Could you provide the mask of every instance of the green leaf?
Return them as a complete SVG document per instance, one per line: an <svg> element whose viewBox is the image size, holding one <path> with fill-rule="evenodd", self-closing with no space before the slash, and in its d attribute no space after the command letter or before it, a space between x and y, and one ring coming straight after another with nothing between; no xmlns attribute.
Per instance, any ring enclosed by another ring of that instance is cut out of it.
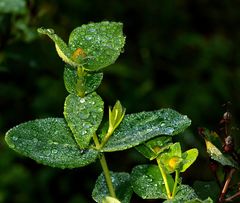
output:
<svg viewBox="0 0 240 203"><path fill-rule="evenodd" d="M108 141L102 149L102 151L117 151L124 150L129 148L134 147L148 140L160 135L168 135L172 136L177 134L181 132L191 124L191 122L187 116L182 115L175 111L170 109L160 109L162 110L148 112L144 112L126 115L125 116L120 124L109 139Z"/></svg>
<svg viewBox="0 0 240 203"><path fill-rule="evenodd" d="M47 29L42 28L38 28L37 31L42 34L48 35L54 42L55 44L56 50L60 58L66 63L70 65L75 67L76 66L81 66L83 62L83 58L82 61L77 63L72 57L74 56L74 51L72 51L64 41L56 34L54 30L49 28Z"/></svg>
<svg viewBox="0 0 240 203"><path fill-rule="evenodd" d="M191 149L187 151L182 154L183 161L182 162L182 166L180 172L182 172L186 171L187 167L188 169L196 159L198 155L198 150L196 148L192 148L194 149Z"/></svg>
<svg viewBox="0 0 240 203"><path fill-rule="evenodd" d="M206 147L207 147L207 151L211 158L216 161L225 166L227 165L233 167L238 168L238 164L229 156L226 155L228 154L223 154L218 148L209 141L205 139Z"/></svg>
<svg viewBox="0 0 240 203"><path fill-rule="evenodd" d="M72 68L68 66L65 66L64 73L64 80L65 86L67 90L69 93L77 95L77 91L76 89L78 76L77 74L77 70ZM103 73L96 73L90 72L92 73L86 73L85 77L84 75L85 85L84 83L85 89L85 94L88 94L96 90L99 86L100 85L103 78Z"/></svg>
<svg viewBox="0 0 240 203"><path fill-rule="evenodd" d="M164 182L159 169L158 166L154 165L139 165L135 167L134 167L131 174L131 181L134 192L142 198L145 199L158 199L162 198L163 199L167 199L166 188L165 190ZM167 178L169 185L171 191L172 191L174 183L174 181L171 176L167 174Z"/></svg>
<svg viewBox="0 0 240 203"><path fill-rule="evenodd" d="M175 199L169 200L165 200L164 203L185 203L189 200L192 200L197 198L197 196L195 192L190 186L186 185L180 185L177 190L178 190L175 197L173 198Z"/></svg>
<svg viewBox="0 0 240 203"><path fill-rule="evenodd" d="M26 0L1 0L0 3L0 14L3 13L7 13L22 14L26 13L27 9L26 8Z"/></svg>
<svg viewBox="0 0 240 203"><path fill-rule="evenodd" d="M129 203L132 195L132 190L130 182L130 175L127 173L122 172L118 173L114 173L112 172L110 173L112 182L115 189L116 195L118 199L119 199L121 203ZM103 173L98 177L95 186L92 193L92 197L96 202L101 203L106 197L110 195L106 183Z"/></svg>
<svg viewBox="0 0 240 203"><path fill-rule="evenodd" d="M147 158L151 160L155 159L157 156L165 150L169 148L172 143L172 137L162 136L161 137L157 137L152 139L152 140L146 142L146 143L136 146L137 151L138 151L142 154Z"/></svg>
<svg viewBox="0 0 240 203"><path fill-rule="evenodd" d="M125 43L125 37L123 36L122 27L123 27L122 23L103 21L105 22L94 23L90 23L74 29L70 35L69 40L69 45L72 50L73 51L80 48L86 53L86 60L84 64L84 68L88 70L98 70L110 65L115 62L118 57L122 51L123 47Z"/></svg>
<svg viewBox="0 0 240 203"><path fill-rule="evenodd" d="M198 197L202 199L206 199L206 198L210 197L215 201L213 202L217 202L219 197L220 190L219 186L216 181L195 181L193 185L194 190L195 190Z"/></svg>
<svg viewBox="0 0 240 203"><path fill-rule="evenodd" d="M66 98L64 108L64 115L67 122L69 126L72 131L75 138L77 142L81 148L87 148L93 135L96 131L101 122L103 115L103 111L104 105L102 100L100 96L94 92L90 94L89 94L83 98L79 97L75 95L71 94Z"/></svg>
<svg viewBox="0 0 240 203"><path fill-rule="evenodd" d="M159 159L161 164L165 169L166 172L168 173L172 173L177 170L179 170L182 165L182 161L183 161L182 157L181 146L179 142L178 142L171 145L170 146L168 151L161 154L160 155L157 159Z"/></svg>
<svg viewBox="0 0 240 203"><path fill-rule="evenodd" d="M209 141L213 144L218 148L220 148L218 149L222 148L222 144L223 145L220 137L215 131L211 131L206 128L201 128L200 127L199 132L204 138L205 139Z"/></svg>
<svg viewBox="0 0 240 203"><path fill-rule="evenodd" d="M75 168L84 166L94 162L98 155L98 152L92 149L88 150L80 150L77 144L74 139L72 134L65 121L63 118L49 118L45 119L40 119L27 122L19 125L9 130L6 135L5 139L10 148L25 156L32 158L38 162L49 166L63 168Z"/></svg>
<svg viewBox="0 0 240 203"><path fill-rule="evenodd" d="M208 198L204 200L196 199L190 200L185 203L214 203L212 199L210 198Z"/></svg>

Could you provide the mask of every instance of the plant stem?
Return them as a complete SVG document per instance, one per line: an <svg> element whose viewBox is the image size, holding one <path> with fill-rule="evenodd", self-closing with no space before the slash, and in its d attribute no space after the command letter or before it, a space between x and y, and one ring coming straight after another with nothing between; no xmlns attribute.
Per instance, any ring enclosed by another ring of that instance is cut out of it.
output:
<svg viewBox="0 0 240 203"><path fill-rule="evenodd" d="M169 187L166 174L164 170L161 165L160 161L157 157L156 161L157 159L158 166L160 170L161 174L162 175L165 187L166 188L167 196L168 199L172 199L171 193Z"/></svg>
<svg viewBox="0 0 240 203"><path fill-rule="evenodd" d="M174 198L176 194L176 191L179 180L179 170L176 170L175 173L175 180L172 194L172 198Z"/></svg>
<svg viewBox="0 0 240 203"><path fill-rule="evenodd" d="M224 197L228 189L228 187L232 178L232 176L236 169L232 168L229 173L226 180L223 188L221 192L221 194L219 198L219 202L223 202L224 201Z"/></svg>
<svg viewBox="0 0 240 203"><path fill-rule="evenodd" d="M116 198L115 190L114 189L111 178L109 168L108 170L108 166L103 152L99 157L100 162L101 166L102 167L106 182L111 198L112 197ZM93 137L93 139L97 149L100 149L100 145L101 146L99 142L98 138L96 134L94 134Z"/></svg>

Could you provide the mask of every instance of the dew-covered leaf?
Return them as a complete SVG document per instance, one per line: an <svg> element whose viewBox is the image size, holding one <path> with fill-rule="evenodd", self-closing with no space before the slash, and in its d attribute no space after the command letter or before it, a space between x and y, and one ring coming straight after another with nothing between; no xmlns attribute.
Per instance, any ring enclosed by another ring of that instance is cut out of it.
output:
<svg viewBox="0 0 240 203"><path fill-rule="evenodd" d="M207 151L211 158L216 161L225 166L227 165L233 167L238 168L238 164L229 156L226 155L228 154L223 154L218 148L209 141L205 139L205 140Z"/></svg>
<svg viewBox="0 0 240 203"><path fill-rule="evenodd" d="M198 150L195 148L188 150L182 154L183 162L182 160L181 172L187 171L185 170L190 167L196 159L198 155Z"/></svg>
<svg viewBox="0 0 240 203"><path fill-rule="evenodd" d="M144 199L158 199L162 198L163 199L167 199L167 196L165 187L164 182L159 169L158 166L154 165L139 165L135 167L134 167L131 174L131 182L134 192L139 196ZM172 191L174 183L174 181L171 176L167 174L167 178L169 185L171 191Z"/></svg>
<svg viewBox="0 0 240 203"><path fill-rule="evenodd" d="M90 23L74 29L70 35L69 40L69 46L73 51L79 48L83 50L86 55L86 60L84 64L84 68L88 70L98 70L110 65L110 64L114 63L122 51L123 47L125 43L125 37L123 36L122 27L123 27L122 23L103 21L105 22L94 23Z"/></svg>
<svg viewBox="0 0 240 203"><path fill-rule="evenodd" d="M64 108L64 115L67 122L69 126L72 131L75 138L77 142L81 148L87 148L93 135L96 131L101 122L103 115L103 109L104 107L103 102L100 96L94 92L82 98L77 96L73 94L71 94L66 98Z"/></svg>
<svg viewBox="0 0 240 203"><path fill-rule="evenodd" d="M211 197L214 202L217 202L219 196L220 190L219 186L216 181L195 181L193 185L193 187L195 191L199 198L204 199Z"/></svg>
<svg viewBox="0 0 240 203"><path fill-rule="evenodd" d="M125 115L122 121L118 127L114 132L106 144L102 149L102 151L117 151L124 150L129 148L134 147L148 140L161 135L167 135L172 136L177 134L181 132L191 124L190 120L187 116L179 114L179 113L171 109L162 109L155 111L138 113Z"/></svg>
<svg viewBox="0 0 240 203"><path fill-rule="evenodd" d="M73 57L74 55L74 51L72 51L64 41L57 35L53 29L49 28L45 29L46 28L38 28L37 30L40 34L44 34L49 36L50 40L51 38L55 44L56 50L60 58L66 63L70 65L75 67L77 66L81 66L83 62L83 58L82 57L82 61L76 62Z"/></svg>
<svg viewBox="0 0 240 203"><path fill-rule="evenodd" d="M137 151L138 151L147 158L151 160L155 159L157 156L165 150L168 149L172 142L172 137L166 136L160 136L162 137L158 137L151 139L151 140L144 143L140 145L136 146Z"/></svg>
<svg viewBox="0 0 240 203"><path fill-rule="evenodd" d="M89 164L95 161L98 155L97 151L91 149L87 150L80 150L79 147L74 139L72 134L64 119L62 118L48 118L46 119L40 119L27 122L19 125L9 130L6 135L5 139L10 148L25 156L32 158L38 162L49 166L63 168L72 168L81 167Z"/></svg>
<svg viewBox="0 0 240 203"><path fill-rule="evenodd" d="M185 203L189 200L197 199L197 196L194 190L194 189L187 185L179 185L177 191L176 195L175 196L172 200L165 200L164 203Z"/></svg>
<svg viewBox="0 0 240 203"><path fill-rule="evenodd" d="M212 199L210 198L208 198L204 200L196 199L191 200L184 202L187 203L214 203Z"/></svg>
<svg viewBox="0 0 240 203"><path fill-rule="evenodd" d="M132 195L132 190L130 180L130 176L128 173L122 172L116 173L114 172L110 172L112 183L116 193L117 198L118 198L121 203L129 203ZM92 197L96 202L100 203L107 197L105 196L110 196L106 182L103 173L98 177L95 186L92 193Z"/></svg>
<svg viewBox="0 0 240 203"><path fill-rule="evenodd" d="M67 90L69 93L77 95L77 91L76 89L78 76L77 75L77 70L72 68L68 66L66 66L64 70L64 80L65 86ZM86 72L86 74L84 77L84 82L85 82L84 86L85 90L85 94L88 94L96 90L101 83L103 77L103 73L96 73L92 72L90 73Z"/></svg>
<svg viewBox="0 0 240 203"><path fill-rule="evenodd" d="M1 0L0 3L0 14L3 13L8 13L21 14L26 13L27 9L26 8L26 0Z"/></svg>

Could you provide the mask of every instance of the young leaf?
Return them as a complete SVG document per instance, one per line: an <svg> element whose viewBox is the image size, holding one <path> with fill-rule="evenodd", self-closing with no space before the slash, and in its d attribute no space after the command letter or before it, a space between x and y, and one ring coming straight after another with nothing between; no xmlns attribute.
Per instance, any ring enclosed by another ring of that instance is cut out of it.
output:
<svg viewBox="0 0 240 203"><path fill-rule="evenodd" d="M85 51L86 56L86 60L84 64L84 68L88 70L98 70L110 65L115 62L118 57L122 51L123 47L125 43L125 38L122 31L122 23L103 21L105 22L94 23L90 23L74 29L70 35L69 40L69 45L72 50L76 50L76 49L80 48Z"/></svg>
<svg viewBox="0 0 240 203"><path fill-rule="evenodd" d="M124 150L129 148L134 147L148 140L160 135L167 135L172 136L177 134L181 132L191 124L191 121L187 117L180 114L173 110L169 109L161 109L161 110L149 112L144 112L126 115L125 116L122 121L118 127L114 132L102 149L102 151L117 151Z"/></svg>
<svg viewBox="0 0 240 203"><path fill-rule="evenodd" d="M186 171L186 169L190 167L190 166L196 159L198 155L198 150L196 148L192 148L194 149L191 149L183 153L182 156L183 159L181 168L180 172L182 172Z"/></svg>
<svg viewBox="0 0 240 203"><path fill-rule="evenodd" d="M49 28L47 29L42 28L38 28L38 30L37 31L42 34L48 35L54 42L55 44L56 50L60 58L66 63L70 65L75 67L77 66L81 66L83 63L83 61L78 63L72 59L72 56L74 53L68 46L59 36L55 34L54 30Z"/></svg>
<svg viewBox="0 0 240 203"><path fill-rule="evenodd" d="M84 166L94 162L98 155L98 152L92 149L86 150L80 150L77 144L74 139L72 134L64 119L62 118L49 118L45 119L40 119L27 122L19 125L9 130L6 135L5 139L10 148L25 156L32 158L38 162L49 166L63 168L75 168Z"/></svg>
<svg viewBox="0 0 240 203"><path fill-rule="evenodd" d="M181 146L179 142L178 142L171 145L170 146L168 151L166 152L164 152L156 158L160 160L160 162L165 169L167 173L173 173L175 171L180 169L181 168L183 159L182 158Z"/></svg>
<svg viewBox="0 0 240 203"><path fill-rule="evenodd" d="M146 143L136 146L137 151L138 151L142 154L147 158L151 160L155 159L157 156L165 150L169 148L172 143L172 137L162 136L161 137L157 137L152 139L152 140L146 142Z"/></svg>
<svg viewBox="0 0 240 203"><path fill-rule="evenodd" d="M209 141L205 139L206 147L207 147L207 151L211 158L216 161L225 166L227 165L233 167L238 168L238 164L230 157L229 157L221 152L218 148Z"/></svg>
<svg viewBox="0 0 240 203"><path fill-rule="evenodd" d="M178 190L175 197L173 198L175 199L169 200L165 200L164 203L185 203L189 200L197 199L197 196L195 192L190 186L186 185L179 185L178 188Z"/></svg>
<svg viewBox="0 0 240 203"><path fill-rule="evenodd" d="M78 76L77 74L77 70L72 68L68 66L65 66L64 73L64 83L66 88L69 93L77 95L77 88L76 90ZM95 72L88 73L87 71L85 77L84 75L85 82L84 87L85 85L85 94L87 94L91 93L96 90L101 83L103 77L103 73L93 73Z"/></svg>
<svg viewBox="0 0 240 203"><path fill-rule="evenodd" d="M144 199L158 199L162 198L163 199L167 199L166 188L165 190L164 182L159 169L158 166L154 165L139 165L135 167L134 167L131 174L131 181L134 192L139 196ZM174 181L171 176L167 174L167 178L169 185L171 191L172 191L174 183Z"/></svg>
<svg viewBox="0 0 240 203"><path fill-rule="evenodd" d="M64 115L69 127L72 131L75 138L81 149L82 148L87 148L93 135L96 131L101 122L103 115L103 110L104 106L101 97L94 92L90 94L89 94L83 98L79 97L75 95L71 94L66 98L64 108Z"/></svg>
<svg viewBox="0 0 240 203"><path fill-rule="evenodd" d="M112 182L115 189L116 195L120 202L123 203L129 203L132 195L132 190L130 182L130 175L127 173L122 172L120 173L114 173L112 172L110 173ZM101 203L108 195L109 197L109 193L103 172L98 178L96 182L95 186L92 193L92 197L96 202Z"/></svg>

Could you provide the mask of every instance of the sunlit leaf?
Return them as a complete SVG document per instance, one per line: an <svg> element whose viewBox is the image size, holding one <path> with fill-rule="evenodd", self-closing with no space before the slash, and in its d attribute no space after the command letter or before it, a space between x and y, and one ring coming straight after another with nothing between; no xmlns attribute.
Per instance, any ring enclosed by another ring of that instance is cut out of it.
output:
<svg viewBox="0 0 240 203"><path fill-rule="evenodd" d="M238 165L230 156L226 156L228 155L222 153L218 148L209 141L205 139L206 147L207 147L207 151L211 158L216 161L225 166L226 165L231 166L237 168L238 168Z"/></svg>
<svg viewBox="0 0 240 203"><path fill-rule="evenodd" d="M72 51L79 49L79 48L83 50L84 54L86 55L85 59L83 66L88 70L98 70L110 65L110 64L114 63L120 54L122 50L125 43L125 37L123 36L122 27L123 27L122 23L103 21L105 22L94 23L90 23L74 29L70 35L69 40L69 46Z"/></svg>
<svg viewBox="0 0 240 203"><path fill-rule="evenodd" d="M171 200L165 200L164 203L185 203L189 200L197 199L197 196L195 192L190 186L186 185L179 185L177 191L176 196Z"/></svg>
<svg viewBox="0 0 240 203"><path fill-rule="evenodd" d="M161 110L131 114L125 115L122 121L118 127L114 132L106 144L101 151L118 151L127 149L138 145L144 142L160 135L167 135L172 136L177 134L181 132L187 128L191 123L187 116L182 115L175 111L170 109L161 109Z"/></svg>
<svg viewBox="0 0 240 203"><path fill-rule="evenodd" d="M162 198L163 199L167 199L167 196L165 187L163 179L159 169L158 166L154 165L140 165L135 167L134 167L131 174L131 182L134 192L139 196L144 199L158 199ZM170 190L172 190L174 183L174 182L171 176L167 174L167 179L169 184Z"/></svg>
<svg viewBox="0 0 240 203"><path fill-rule="evenodd" d="M181 169L180 171L182 172L186 171L186 169L190 167L196 159L198 155L198 151L195 147L194 149L191 149L183 153L182 156L183 159Z"/></svg>
<svg viewBox="0 0 240 203"><path fill-rule="evenodd" d="M27 122L19 125L9 130L6 135L5 139L9 147L23 155L32 158L38 162L49 166L63 168L72 168L81 167L89 164L95 161L99 152L91 149L87 150L80 150L79 147L74 139L72 134L64 119L62 118L48 118L46 119L40 119Z"/></svg>
<svg viewBox="0 0 240 203"><path fill-rule="evenodd" d="M104 106L101 97L94 92L90 94L89 94L83 98L79 97L75 95L71 94L66 98L64 108L64 115L67 122L69 126L72 131L75 138L77 142L81 148L87 148L89 145L91 139L101 122L103 115L103 110Z"/></svg>
<svg viewBox="0 0 240 203"><path fill-rule="evenodd" d="M147 142L140 145L136 146L136 149L147 158L151 160L155 159L160 153L169 148L172 142L172 137L164 136L160 136L162 137L158 137L151 139L153 140L147 141Z"/></svg>

